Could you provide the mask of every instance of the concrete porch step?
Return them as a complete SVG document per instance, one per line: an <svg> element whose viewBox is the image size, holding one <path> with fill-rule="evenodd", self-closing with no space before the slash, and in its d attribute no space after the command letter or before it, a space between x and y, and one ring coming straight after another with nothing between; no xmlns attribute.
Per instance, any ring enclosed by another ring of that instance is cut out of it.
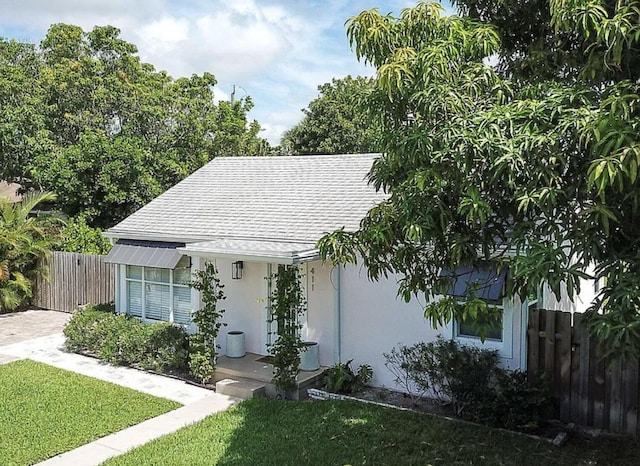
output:
<svg viewBox="0 0 640 466"><path fill-rule="evenodd" d="M265 384L257 381L235 377L233 378L225 378L216 382L216 393L244 399L252 398L256 396L266 396L266 391Z"/></svg>

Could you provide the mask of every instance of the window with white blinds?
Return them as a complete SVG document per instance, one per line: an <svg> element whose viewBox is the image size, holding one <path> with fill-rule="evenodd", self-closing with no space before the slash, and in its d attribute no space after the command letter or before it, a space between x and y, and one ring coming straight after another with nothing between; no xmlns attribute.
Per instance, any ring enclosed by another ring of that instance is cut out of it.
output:
<svg viewBox="0 0 640 466"><path fill-rule="evenodd" d="M175 322L173 323L187 324L191 323L191 290L188 285L191 275L188 258L184 256L175 269L165 269L135 266L126 266L126 272L125 276L127 299L127 314L141 318L145 320Z"/></svg>
<svg viewBox="0 0 640 466"><path fill-rule="evenodd" d="M139 317L143 317L142 310L142 283L137 281L129 280L127 282L127 304L128 314L134 316Z"/></svg>

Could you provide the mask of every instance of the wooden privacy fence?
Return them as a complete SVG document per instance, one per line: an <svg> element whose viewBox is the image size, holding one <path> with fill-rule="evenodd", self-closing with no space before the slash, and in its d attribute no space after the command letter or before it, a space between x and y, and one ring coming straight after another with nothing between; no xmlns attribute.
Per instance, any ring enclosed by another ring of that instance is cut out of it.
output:
<svg viewBox="0 0 640 466"><path fill-rule="evenodd" d="M115 268L113 264L104 262L104 256L54 251L49 261L49 280L38 278L35 284L33 302L35 306L47 309L67 312L71 312L80 305L101 303L114 301L115 291Z"/></svg>
<svg viewBox="0 0 640 466"><path fill-rule="evenodd" d="M638 422L639 392L639 361L605 360L586 330L580 326L584 315L558 311L540 310L532 310L529 315L528 330L528 369L530 377L539 370L546 372L550 379L552 392L557 402L555 414L563 421L600 428L614 432L622 432L636 435L640 433Z"/></svg>

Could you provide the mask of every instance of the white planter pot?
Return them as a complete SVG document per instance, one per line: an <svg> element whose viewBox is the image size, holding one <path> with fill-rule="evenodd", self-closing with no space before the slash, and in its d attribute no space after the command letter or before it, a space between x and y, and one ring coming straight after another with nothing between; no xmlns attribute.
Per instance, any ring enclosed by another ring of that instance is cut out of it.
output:
<svg viewBox="0 0 640 466"><path fill-rule="evenodd" d="M304 342L305 348L301 351L300 356L301 359L300 368L301 371L313 371L318 370L320 366L319 361L319 346L317 342Z"/></svg>
<svg viewBox="0 0 640 466"><path fill-rule="evenodd" d="M226 353L227 357L234 358L239 358L244 357L246 353L245 344L245 333L242 331L228 331L226 338Z"/></svg>

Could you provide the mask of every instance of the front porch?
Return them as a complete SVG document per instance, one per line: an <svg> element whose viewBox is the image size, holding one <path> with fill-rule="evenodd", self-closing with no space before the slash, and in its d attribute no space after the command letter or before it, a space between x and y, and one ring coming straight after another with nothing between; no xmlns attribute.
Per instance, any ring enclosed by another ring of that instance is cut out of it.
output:
<svg viewBox="0 0 640 466"><path fill-rule="evenodd" d="M235 380L239 382L245 381L250 382L249 386L258 387L264 384L264 393L269 397L276 397L278 394L275 387L271 382L273 375L273 365L268 362L268 356L247 352L245 356L240 358L231 358L227 356L220 356L218 359L214 378L214 382L218 382L225 379ZM323 374L328 367L321 366L318 370L306 372L301 370L297 377L298 388L293 395L293 399L300 400L307 398L307 389L321 386Z"/></svg>

